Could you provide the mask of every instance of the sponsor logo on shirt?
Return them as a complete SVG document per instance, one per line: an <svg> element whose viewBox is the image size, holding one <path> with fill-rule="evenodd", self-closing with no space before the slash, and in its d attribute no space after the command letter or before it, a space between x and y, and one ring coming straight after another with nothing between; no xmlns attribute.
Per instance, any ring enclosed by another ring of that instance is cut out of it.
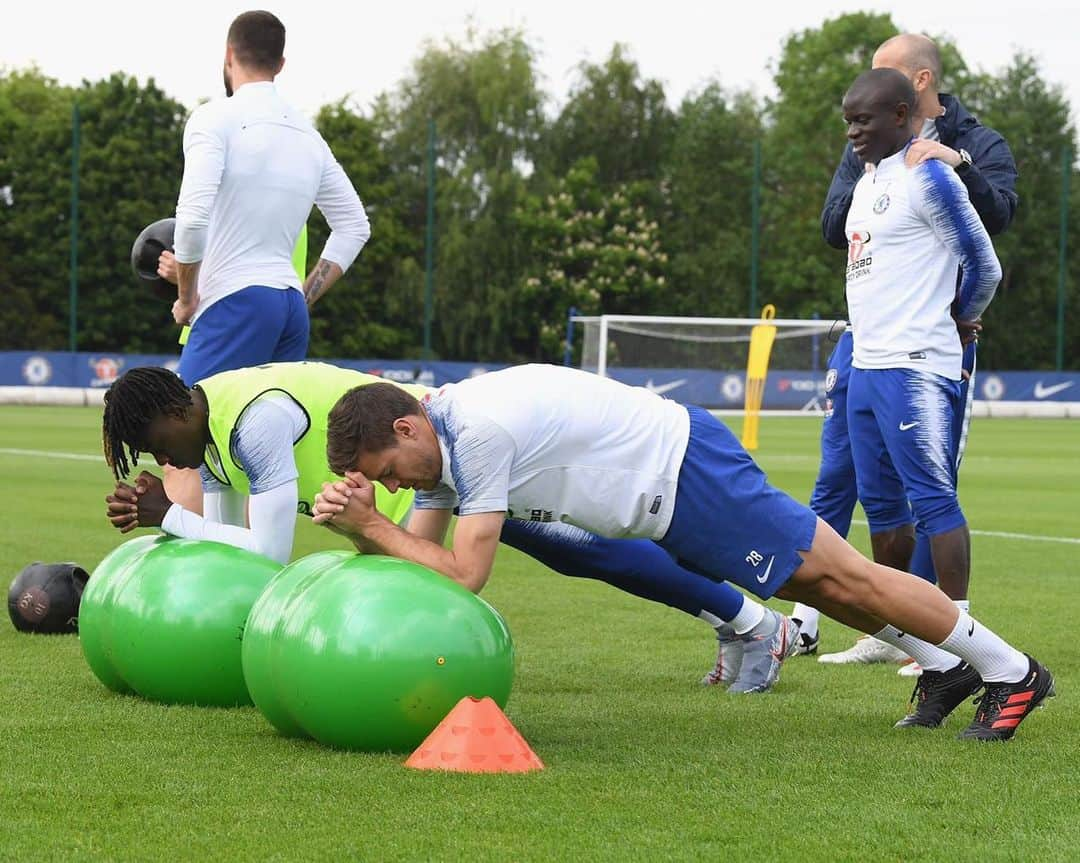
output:
<svg viewBox="0 0 1080 863"><path fill-rule="evenodd" d="M872 262L872 256L866 249L872 237L868 231L853 231L849 239L849 261L846 274L849 281L864 278L869 275Z"/></svg>

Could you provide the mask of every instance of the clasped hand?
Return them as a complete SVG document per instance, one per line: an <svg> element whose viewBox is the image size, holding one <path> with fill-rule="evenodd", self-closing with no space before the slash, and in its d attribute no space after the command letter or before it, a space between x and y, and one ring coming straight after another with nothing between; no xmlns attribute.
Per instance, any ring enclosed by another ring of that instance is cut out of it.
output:
<svg viewBox="0 0 1080 863"><path fill-rule="evenodd" d="M112 524L122 533L126 533L138 527L153 527L160 526L172 502L167 496L161 479L146 471L142 471L135 480L134 486L119 480L112 494L106 496L107 516Z"/></svg>
<svg viewBox="0 0 1080 863"><path fill-rule="evenodd" d="M322 491L316 494L313 512L313 521L318 524L323 524L340 533L353 536L363 536L365 529L377 515L374 487L361 472L347 472L343 480L323 484Z"/></svg>

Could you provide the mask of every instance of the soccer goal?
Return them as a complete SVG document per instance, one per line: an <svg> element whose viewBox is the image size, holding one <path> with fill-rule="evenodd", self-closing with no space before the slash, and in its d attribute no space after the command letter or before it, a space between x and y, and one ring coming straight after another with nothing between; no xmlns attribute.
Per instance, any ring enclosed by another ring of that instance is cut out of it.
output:
<svg viewBox="0 0 1080 863"><path fill-rule="evenodd" d="M760 409L772 413L803 414L823 411L827 360L844 323L831 320L767 318L717 318L605 315L571 317L573 323L584 328L581 368L633 385L643 386L684 403L696 404L720 412L741 414L754 407L747 404L748 384L751 396L760 395ZM765 350L764 364L750 368L751 345L756 333L759 347L753 352L760 355L760 340L772 336L771 350Z"/></svg>

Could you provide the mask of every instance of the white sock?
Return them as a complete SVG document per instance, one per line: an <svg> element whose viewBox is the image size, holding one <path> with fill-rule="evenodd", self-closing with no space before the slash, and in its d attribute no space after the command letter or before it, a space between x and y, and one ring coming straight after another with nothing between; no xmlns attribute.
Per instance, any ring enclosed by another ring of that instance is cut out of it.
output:
<svg viewBox="0 0 1080 863"><path fill-rule="evenodd" d="M816 609L801 603L797 603L791 613L791 618L800 621L800 632L808 635L811 639L817 635L819 626L820 612Z"/></svg>
<svg viewBox="0 0 1080 863"><path fill-rule="evenodd" d="M873 635L874 637L905 652L915 660L924 670L943 672L954 668L962 662L959 657L955 655L907 633L903 633L895 627L889 625Z"/></svg>
<svg viewBox="0 0 1080 863"><path fill-rule="evenodd" d="M1029 669L1029 660L1024 654L1014 648L990 630L970 617L966 612L960 611L958 621L952 632L939 646L959 656L975 668L985 682L1017 682L1025 676Z"/></svg>
<svg viewBox="0 0 1080 863"><path fill-rule="evenodd" d="M954 604L961 612L966 613L970 613L970 601L967 599L959 599L955 600L952 600Z"/></svg>
<svg viewBox="0 0 1080 863"><path fill-rule="evenodd" d="M743 634L751 630L761 622L765 614L764 606L744 596L744 601L737 615L728 622L733 628L736 634Z"/></svg>

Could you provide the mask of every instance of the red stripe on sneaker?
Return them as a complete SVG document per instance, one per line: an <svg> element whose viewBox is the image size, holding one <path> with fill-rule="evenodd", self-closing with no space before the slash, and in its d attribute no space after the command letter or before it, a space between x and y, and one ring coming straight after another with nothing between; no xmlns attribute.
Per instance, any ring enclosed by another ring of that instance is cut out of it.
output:
<svg viewBox="0 0 1080 863"><path fill-rule="evenodd" d="M1023 717L1013 717L1015 718L1004 719L1000 719L994 722L991 727L992 729L1005 728L1014 728L1020 723Z"/></svg>
<svg viewBox="0 0 1080 863"><path fill-rule="evenodd" d="M1034 690L1029 690L1024 692L1014 694L1009 697L1006 703L1009 704L1024 703L1030 701L1034 694Z"/></svg>
<svg viewBox="0 0 1080 863"><path fill-rule="evenodd" d="M1001 717L1017 716L1021 716L1027 711L1027 706L1019 704L1004 708L1001 712Z"/></svg>

